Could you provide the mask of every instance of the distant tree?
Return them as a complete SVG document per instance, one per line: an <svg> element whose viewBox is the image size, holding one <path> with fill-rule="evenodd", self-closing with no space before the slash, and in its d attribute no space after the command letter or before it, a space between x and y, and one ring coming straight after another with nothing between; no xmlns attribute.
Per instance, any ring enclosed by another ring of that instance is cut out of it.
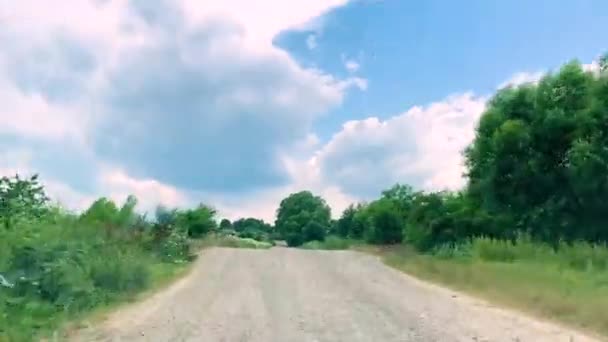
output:
<svg viewBox="0 0 608 342"><path fill-rule="evenodd" d="M111 200L104 197L101 197L92 203L86 211L81 215L80 219L90 222L94 222L108 224L113 225L117 224L118 220L119 210L115 203Z"/></svg>
<svg viewBox="0 0 608 342"><path fill-rule="evenodd" d="M198 238L202 237L217 227L217 224L215 220L216 210L204 204L200 204L197 208L182 211L178 213L177 220L178 224L185 228L189 236L193 238Z"/></svg>
<svg viewBox="0 0 608 342"><path fill-rule="evenodd" d="M231 221L225 218L223 219L222 219L219 226L220 230L228 230L233 229L233 225L232 225Z"/></svg>
<svg viewBox="0 0 608 342"><path fill-rule="evenodd" d="M138 202L136 197L133 195L129 195L123 205L118 212L117 217L117 224L121 226L132 226L138 219L139 215L135 212L135 208Z"/></svg>
<svg viewBox="0 0 608 342"><path fill-rule="evenodd" d="M262 220L254 218L242 218L233 222L233 229L238 233L239 237L246 238L250 238L255 239L261 241L266 241L271 240L270 236L273 230L271 225L267 223Z"/></svg>
<svg viewBox="0 0 608 342"><path fill-rule="evenodd" d="M327 233L328 228L315 221L310 221L304 226L302 234L303 234L303 241L324 241Z"/></svg>
<svg viewBox="0 0 608 342"><path fill-rule="evenodd" d="M330 208L322 198L314 195L308 191L302 191L290 195L281 201L277 214L277 218L275 223L275 227L281 235L289 241L297 243L302 243L307 241L304 233L304 229L309 223L314 222L322 227L326 229L330 226L330 219L331 215Z"/></svg>
<svg viewBox="0 0 608 342"><path fill-rule="evenodd" d="M403 237L403 220L395 202L386 198L381 199L373 202L365 209L367 218L365 233L364 234L367 241L371 243L380 244L392 244L401 242Z"/></svg>
<svg viewBox="0 0 608 342"><path fill-rule="evenodd" d="M355 230L354 226L355 224L355 217L357 210L354 205L351 204L344 210L341 216L336 223L336 234L341 237L345 238L351 235L351 232Z"/></svg>

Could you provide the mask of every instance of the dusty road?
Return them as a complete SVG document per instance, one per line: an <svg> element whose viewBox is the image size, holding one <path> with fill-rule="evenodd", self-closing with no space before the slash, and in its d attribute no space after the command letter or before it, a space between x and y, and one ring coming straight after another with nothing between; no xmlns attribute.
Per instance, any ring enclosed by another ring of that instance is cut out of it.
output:
<svg viewBox="0 0 608 342"><path fill-rule="evenodd" d="M593 340L553 325L533 320L516 313L493 307L483 302L419 281L383 265L376 257L349 251L330 252L275 248L268 250L254 250L214 248L203 252L191 274L168 289L140 303L128 307L114 314L100 328L84 331L77 341L252 341L260 342L321 341L529 341L533 342L588 341Z"/></svg>

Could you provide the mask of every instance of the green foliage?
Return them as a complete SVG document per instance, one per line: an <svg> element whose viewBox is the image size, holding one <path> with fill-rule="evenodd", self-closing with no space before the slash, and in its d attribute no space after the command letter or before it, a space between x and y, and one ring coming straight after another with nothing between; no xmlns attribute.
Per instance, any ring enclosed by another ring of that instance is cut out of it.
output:
<svg viewBox="0 0 608 342"><path fill-rule="evenodd" d="M286 242L289 247L297 247L302 245L305 243L303 234L297 233L288 233L285 239Z"/></svg>
<svg viewBox="0 0 608 342"><path fill-rule="evenodd" d="M330 225L330 219L331 215L329 207L321 197L315 196L310 191L303 191L290 195L281 201L277 214L277 218L275 224L276 229L285 239L290 246L298 246L312 239L322 239L325 235L327 230Z"/></svg>
<svg viewBox="0 0 608 342"><path fill-rule="evenodd" d="M608 53L606 53L600 57L599 62L600 71L603 73L608 71Z"/></svg>
<svg viewBox="0 0 608 342"><path fill-rule="evenodd" d="M116 205L113 201L106 198L100 198L91 204L91 205L81 216L81 220L92 223L108 223L113 225L117 223L119 210Z"/></svg>
<svg viewBox="0 0 608 342"><path fill-rule="evenodd" d="M209 247L213 246L218 247L240 248L257 249L267 249L272 247L273 243L265 241L259 241L254 239L248 238L241 238L236 236L220 233L218 234L211 234L204 238L206 239L201 240L199 245L202 247Z"/></svg>
<svg viewBox="0 0 608 342"><path fill-rule="evenodd" d="M364 232L366 226L367 220L366 214L364 212L365 205L360 203L356 205L351 205L346 208L339 219L335 223L335 227L331 233L344 238L361 239L363 238Z"/></svg>
<svg viewBox="0 0 608 342"><path fill-rule="evenodd" d="M233 225L230 220L229 220L225 218L221 220L219 227L220 230L231 230L233 229Z"/></svg>
<svg viewBox="0 0 608 342"><path fill-rule="evenodd" d="M197 208L185 210L178 212L176 223L184 228L190 238L200 238L217 228L217 224L215 220L216 210L208 206L201 204Z"/></svg>
<svg viewBox="0 0 608 342"><path fill-rule="evenodd" d="M304 241L323 241L327 233L327 227L326 227L315 221L309 221L303 229L303 237Z"/></svg>
<svg viewBox="0 0 608 342"><path fill-rule="evenodd" d="M38 180L38 175L34 175L29 178L22 179L18 174L11 178L7 177L0 178L0 218L5 228L9 229L15 222L20 220L37 219L44 215L47 211L48 198Z"/></svg>
<svg viewBox="0 0 608 342"><path fill-rule="evenodd" d="M375 244L390 244L401 243L403 236L402 232L403 228L402 215L397 206L396 202L386 198L382 198L369 204L365 209L365 214L367 218L367 223L364 234L366 241Z"/></svg>
<svg viewBox="0 0 608 342"><path fill-rule="evenodd" d="M452 288L470 292L477 296L485 297L493 302L519 309L589 330L594 330L602 334L608 334L608 317L605 313L608 306L608 271L606 264L608 257L608 247L589 243L562 244L556 249L551 245L532 241L529 237L521 236L513 242L501 239L477 238L470 242L437 246L430 253L420 254L406 246L387 250L382 254L388 264L415 276L444 284Z"/></svg>
<svg viewBox="0 0 608 342"><path fill-rule="evenodd" d="M608 192L608 180L605 176L608 172L608 103L606 99L607 82L605 76L597 77L583 71L579 63L573 62L564 66L559 73L548 75L536 86L503 89L494 96L481 120L473 143L466 153L467 164L469 168L469 195L476 205L491 216L495 215L508 216L512 227L504 227L502 233L503 238L512 238L515 231L525 231L535 238L555 244L561 239L572 240L604 241L608 240L608 232L605 228L608 221L608 203L604 200Z"/></svg>
<svg viewBox="0 0 608 342"><path fill-rule="evenodd" d="M58 207L49 206L42 188L37 185L37 177L24 181L16 177L2 184L9 184L0 194L0 201L3 205L3 215L10 215L8 229L0 228L0 340L28 341L55 330L64 320L76 318L93 309L123 300L151 286L158 278L158 270L190 260L190 242L184 229L170 229L168 234L156 238L154 227L162 222L151 223L135 212L137 201L131 195L120 208L112 201L104 198L97 200L81 215L70 214ZM169 225L177 221L175 215L161 224Z"/></svg>
<svg viewBox="0 0 608 342"><path fill-rule="evenodd" d="M265 241L269 242L272 240L271 235L273 232L273 227L269 224L260 219L250 218L242 218L235 221L232 225L232 229L236 232L239 237L243 238L247 238L254 239L260 241Z"/></svg>
<svg viewBox="0 0 608 342"><path fill-rule="evenodd" d="M345 250L350 248L354 244L356 244L356 242L352 240L343 238L338 236L330 235L325 238L324 241L318 241L318 240L306 242L306 243L300 246L304 249L323 250Z"/></svg>

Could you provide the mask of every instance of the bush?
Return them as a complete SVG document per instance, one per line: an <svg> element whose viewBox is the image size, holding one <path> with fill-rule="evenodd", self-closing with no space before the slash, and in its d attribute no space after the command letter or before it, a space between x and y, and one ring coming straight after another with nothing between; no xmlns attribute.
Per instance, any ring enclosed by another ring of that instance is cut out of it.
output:
<svg viewBox="0 0 608 342"><path fill-rule="evenodd" d="M301 246L304 242L303 237L301 234L293 233L286 236L286 242L289 247L296 247Z"/></svg>
<svg viewBox="0 0 608 342"><path fill-rule="evenodd" d="M351 240L342 238L338 236L332 236L327 237L324 241L310 241L303 244L300 248L307 249L334 250L342 250L349 249L354 242Z"/></svg>
<svg viewBox="0 0 608 342"><path fill-rule="evenodd" d="M311 221L304 227L303 232L303 241L307 242L310 241L324 241L327 229L327 228L315 221Z"/></svg>
<svg viewBox="0 0 608 342"><path fill-rule="evenodd" d="M170 234L161 244L159 252L160 252L162 260L166 262L170 262L179 263L187 261L191 258L190 251L190 242L186 233L180 230L173 230Z"/></svg>
<svg viewBox="0 0 608 342"><path fill-rule="evenodd" d="M75 318L92 309L122 300L150 286L158 275L156 270L189 259L189 241L184 230L167 224L166 234L157 234L152 227L160 226L158 222L153 225L134 211L136 201L134 197L129 197L123 206L119 207L107 199L96 200L81 216L71 214L57 207L37 208L34 212L21 207L19 215L11 217L10 227L0 226L0 324L0 340L32 340L55 329L66 319ZM46 213L41 216L33 215L42 211Z"/></svg>

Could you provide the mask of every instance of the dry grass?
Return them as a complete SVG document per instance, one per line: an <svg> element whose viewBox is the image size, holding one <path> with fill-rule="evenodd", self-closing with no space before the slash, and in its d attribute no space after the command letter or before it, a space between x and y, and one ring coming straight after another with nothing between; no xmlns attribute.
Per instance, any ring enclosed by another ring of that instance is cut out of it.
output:
<svg viewBox="0 0 608 342"><path fill-rule="evenodd" d="M518 260L507 262L489 261L474 257L464 257L442 258L435 256L418 254L406 245L387 249L377 249L373 251L382 256L387 264L417 277L446 285L452 288L473 294L503 305L521 310L540 317L545 318L587 331L598 333L603 336L608 336L608 272L599 270L582 270L543 260Z"/></svg>

